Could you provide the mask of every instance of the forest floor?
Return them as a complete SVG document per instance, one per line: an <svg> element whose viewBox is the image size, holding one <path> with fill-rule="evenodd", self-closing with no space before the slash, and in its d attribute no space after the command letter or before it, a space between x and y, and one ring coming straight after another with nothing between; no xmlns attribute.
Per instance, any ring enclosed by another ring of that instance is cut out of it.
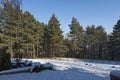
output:
<svg viewBox="0 0 120 80"><path fill-rule="evenodd" d="M7 75L0 75L0 80L110 80L110 79L109 75L111 71L115 70L119 70L120 72L120 61L111 61L95 60L84 60L74 59L68 58L70 59L61 58L57 58L59 59L27 59L33 62L48 63L48 62L54 65L54 69L56 70L46 70L36 73L37 72L29 73L30 72L26 73L11 74Z"/></svg>

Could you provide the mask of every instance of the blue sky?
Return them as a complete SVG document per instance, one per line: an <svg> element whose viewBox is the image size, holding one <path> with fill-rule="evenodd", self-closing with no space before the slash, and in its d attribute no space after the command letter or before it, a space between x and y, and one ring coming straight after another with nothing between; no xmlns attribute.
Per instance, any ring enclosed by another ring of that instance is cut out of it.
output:
<svg viewBox="0 0 120 80"><path fill-rule="evenodd" d="M117 21L120 17L120 0L23 0L22 5L21 7L23 11L29 11L38 21L43 22L47 24L49 19L50 19L51 15L54 13L60 22L61 26L60 26L64 33L65 34L69 32L69 26L67 26L71 23L72 17L78 18L77 19L80 23L81 27L82 25L84 29L88 26L86 25L90 25L94 24L95 26L102 25L108 33L112 32L113 27L116 23Z"/></svg>

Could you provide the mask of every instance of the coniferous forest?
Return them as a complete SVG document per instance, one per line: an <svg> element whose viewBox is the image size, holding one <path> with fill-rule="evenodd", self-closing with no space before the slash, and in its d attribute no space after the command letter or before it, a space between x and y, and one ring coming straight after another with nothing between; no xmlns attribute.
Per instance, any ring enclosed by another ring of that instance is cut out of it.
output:
<svg viewBox="0 0 120 80"><path fill-rule="evenodd" d="M97 26L93 25L88 25L85 30L82 28L86 26L81 26L79 21L75 17L71 18L71 23L70 23L65 27L70 27L70 32L63 36L63 32L60 27L61 27L60 22L56 15L58 14L51 14L51 16L48 22L48 24L46 24L35 19L35 17L28 11L23 12L21 8L20 9L21 4L21 0L1 0L0 9L0 55L2 55L5 53L9 53L11 57L15 57L32 58L42 58L46 57L50 58L59 57L67 57L85 59L93 59L116 60L120 60L120 20L117 21L113 27L113 31L109 34L105 31L105 28L101 25Z"/></svg>

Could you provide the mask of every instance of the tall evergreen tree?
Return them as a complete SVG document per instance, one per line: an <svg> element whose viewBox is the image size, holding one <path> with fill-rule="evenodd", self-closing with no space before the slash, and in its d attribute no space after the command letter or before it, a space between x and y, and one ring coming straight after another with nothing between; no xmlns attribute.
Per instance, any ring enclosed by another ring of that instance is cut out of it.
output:
<svg viewBox="0 0 120 80"><path fill-rule="evenodd" d="M35 49L35 53L36 57L40 57L41 54L42 56L43 50L43 45L42 47L43 42L43 38L44 34L43 27L45 25L37 21L35 23L34 32L33 39L34 37L33 41Z"/></svg>
<svg viewBox="0 0 120 80"><path fill-rule="evenodd" d="M63 39L62 30L60 28L60 24L56 16L53 14L48 23L47 33L48 41L47 39L48 43L47 41L48 45L48 48L49 52L47 53L49 53L51 57L62 56L64 52L65 53L67 49L67 48L63 43Z"/></svg>
<svg viewBox="0 0 120 80"><path fill-rule="evenodd" d="M88 26L86 29L86 40L85 40L87 44L86 54L86 58L99 59L103 59L104 55L105 57L105 53L106 39L106 32L105 32L103 27L101 26L97 26L96 28L93 24L92 26Z"/></svg>
<svg viewBox="0 0 120 80"><path fill-rule="evenodd" d="M43 52L44 50L43 54L44 52L44 57L49 57L50 56L48 52L49 52L48 48L49 48L48 44L49 40L48 29L48 25L46 24L44 24L43 29L44 31L43 42L42 46L43 44Z"/></svg>
<svg viewBox="0 0 120 80"><path fill-rule="evenodd" d="M107 42L107 33L106 33L104 28L100 25L101 26L97 26L96 29L96 59L105 59L105 52L106 54L105 50Z"/></svg>
<svg viewBox="0 0 120 80"><path fill-rule="evenodd" d="M120 20L118 20L117 23L113 28L113 32L111 36L110 35L110 40L108 44L108 50L109 48L108 54L110 54L112 60L120 60Z"/></svg>
<svg viewBox="0 0 120 80"><path fill-rule="evenodd" d="M3 8L2 12L4 16L3 32L3 34L9 36L8 40L7 38L5 45L6 43L8 47L9 46L8 52L12 54L10 55L13 56L14 51L12 50L13 48L12 47L14 42L17 41L18 41L18 33L19 35L18 30L20 29L18 29L20 25L19 25L21 21L22 20L20 20L22 12L21 13L20 7L18 2L19 0L14 1L14 2L13 4L13 0L2 0Z"/></svg>
<svg viewBox="0 0 120 80"><path fill-rule="evenodd" d="M93 58L94 54L93 56L94 50L92 49L94 49L95 35L95 26L93 25L89 26L87 26L85 34L86 35L85 40L87 48L86 51L86 58Z"/></svg>
<svg viewBox="0 0 120 80"><path fill-rule="evenodd" d="M69 34L69 37L72 37L70 39L71 43L70 41L70 45L69 49L71 53L70 52L71 56L72 57L78 56L81 52L82 54L82 52L84 45L83 46L84 40L84 31L82 27L81 25L80 27L80 24L77 20L77 19L73 17L70 25L68 26L70 26L70 30L71 30ZM79 57L80 57L80 56L79 55Z"/></svg>
<svg viewBox="0 0 120 80"><path fill-rule="evenodd" d="M22 27L24 28L23 31L23 46L24 48L23 49L25 53L26 56L32 57L36 58L34 57L38 57L39 54L37 54L42 52L42 42L43 44L42 40L43 42L42 36L43 38L43 26L42 28L43 24L35 20L34 16L32 15L27 11L25 13L24 11L22 22L23 20L23 23Z"/></svg>

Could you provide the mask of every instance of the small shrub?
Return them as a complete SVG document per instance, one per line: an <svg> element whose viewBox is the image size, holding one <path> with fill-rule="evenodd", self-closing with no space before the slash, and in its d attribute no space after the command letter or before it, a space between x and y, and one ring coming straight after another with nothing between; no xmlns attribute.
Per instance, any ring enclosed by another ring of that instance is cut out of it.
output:
<svg viewBox="0 0 120 80"><path fill-rule="evenodd" d="M1 65L0 70L6 70L11 68L11 64L10 55L9 53L4 53L3 52L2 57L0 61Z"/></svg>

